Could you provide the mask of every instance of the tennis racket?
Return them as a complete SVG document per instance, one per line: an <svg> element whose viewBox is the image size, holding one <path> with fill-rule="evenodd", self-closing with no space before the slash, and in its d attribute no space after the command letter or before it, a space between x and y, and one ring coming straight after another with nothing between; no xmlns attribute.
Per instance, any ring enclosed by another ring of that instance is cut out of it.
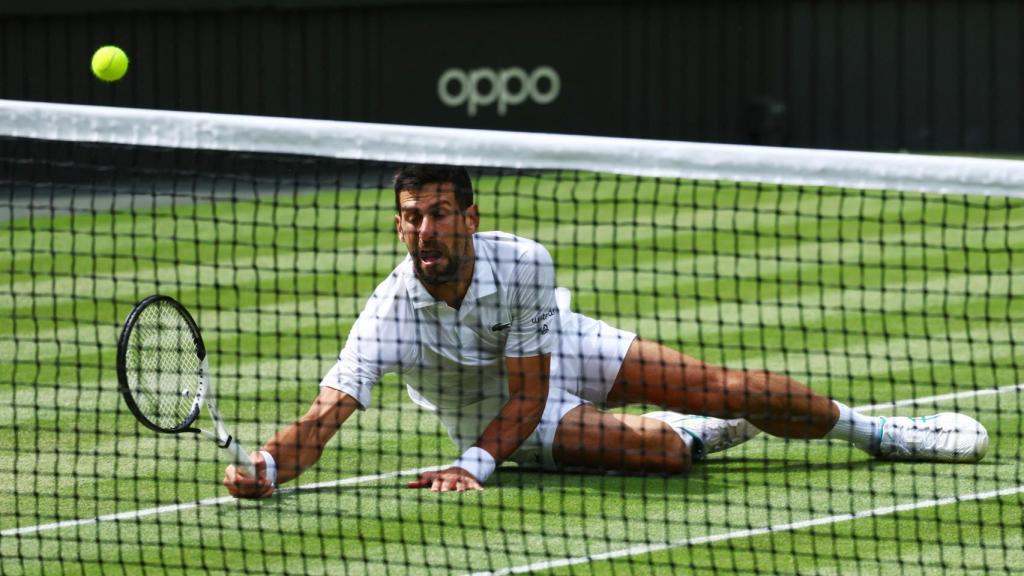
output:
<svg viewBox="0 0 1024 576"><path fill-rule="evenodd" d="M155 294L140 301L128 315L118 343L117 369L120 391L132 413L146 427L160 433L197 433L209 438L230 455L234 464L252 478L256 478L256 472L247 453L227 429L216 407L205 346L196 323L185 307L172 298ZM214 424L213 432L193 426L205 402Z"/></svg>

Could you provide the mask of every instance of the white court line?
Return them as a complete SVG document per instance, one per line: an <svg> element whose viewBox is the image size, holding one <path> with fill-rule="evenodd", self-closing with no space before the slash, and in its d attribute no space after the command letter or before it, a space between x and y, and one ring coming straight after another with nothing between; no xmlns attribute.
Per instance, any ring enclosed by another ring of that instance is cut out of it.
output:
<svg viewBox="0 0 1024 576"><path fill-rule="evenodd" d="M235 501L234 497L226 496L138 510L109 514L83 519L70 520L38 525L7 529L0 532L0 537L4 537L35 533L75 526L95 524L102 522L132 519L170 512L186 510L206 506L214 506ZM854 407L859 411L865 411L902 406L925 404L933 402L998 394L1013 391L1024 390L1024 383L1000 387L960 392L913 399L902 400L888 403ZM281 490L280 494L331 487L343 486L420 473L441 468L440 465L379 474L348 478Z"/></svg>
<svg viewBox="0 0 1024 576"><path fill-rule="evenodd" d="M674 548L707 544L740 538L752 537L777 532L798 530L811 527L841 523L866 518L884 516L923 508L938 507L950 504L984 500L1024 493L1024 485L1016 487L967 495L927 500L893 506L889 506L863 511L816 518L796 522L772 525L767 527L741 530L655 544L644 545L586 556L545 561L503 569L493 572L480 572L475 574L503 575L508 574L530 572L662 551Z"/></svg>
<svg viewBox="0 0 1024 576"><path fill-rule="evenodd" d="M108 514L91 518L63 521L46 524L9 529L0 531L0 537L16 536L76 526L96 524L101 522L127 520L135 519L164 513L182 511L205 506L212 506L239 501L231 496L224 496L145 509ZM441 468L437 465L379 474L347 478L279 490L275 493L283 495L296 492L309 491L325 488L365 483L383 479L416 474Z"/></svg>
<svg viewBox="0 0 1024 576"><path fill-rule="evenodd" d="M854 410L864 412L903 406L909 406L927 404L943 401L1000 394L1007 392L1018 391L1024 390L1024 383L1009 385L996 388L968 391L956 393L950 393L927 397L908 399L892 402L854 407Z"/></svg>
<svg viewBox="0 0 1024 576"><path fill-rule="evenodd" d="M995 491L922 501L858 512L842 514L759 528L742 530L662 543L644 545L585 556L551 560L507 568L493 572L481 572L474 575L492 574L499 575L536 571L656 552L675 548L705 544L784 531L791 531L816 526L840 523L870 517L883 516L923 508L936 507L956 503L982 500L1024 493L1024 485ZM953 393L854 407L854 410L864 412L897 407L917 405L1024 390L1024 383L993 388Z"/></svg>

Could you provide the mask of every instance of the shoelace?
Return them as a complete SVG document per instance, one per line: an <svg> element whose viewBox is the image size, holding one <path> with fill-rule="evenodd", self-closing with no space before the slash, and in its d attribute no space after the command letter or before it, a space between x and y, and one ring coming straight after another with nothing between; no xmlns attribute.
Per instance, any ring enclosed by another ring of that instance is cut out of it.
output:
<svg viewBox="0 0 1024 576"><path fill-rule="evenodd" d="M952 431L940 428L919 427L915 423L908 427L901 427L898 433L889 432L888 435L891 440L891 452L903 455L932 451L936 451L939 446L945 443L943 436L948 436Z"/></svg>
<svg viewBox="0 0 1024 576"><path fill-rule="evenodd" d="M746 424L739 422L727 424L727 437L730 442L737 440L746 439Z"/></svg>
<svg viewBox="0 0 1024 576"><path fill-rule="evenodd" d="M710 448L716 449L720 446L726 444L731 444L736 440L747 438L744 431L746 426L743 422L737 422L727 421L724 426L725 430L718 439L718 442L708 443L709 438L703 438L704 443Z"/></svg>

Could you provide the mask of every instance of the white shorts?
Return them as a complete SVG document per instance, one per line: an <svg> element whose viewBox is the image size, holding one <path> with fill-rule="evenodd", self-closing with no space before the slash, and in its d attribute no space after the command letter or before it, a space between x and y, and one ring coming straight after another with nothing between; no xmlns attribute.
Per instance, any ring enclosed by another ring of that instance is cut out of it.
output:
<svg viewBox="0 0 1024 576"><path fill-rule="evenodd" d="M570 311L571 294L565 288L557 288L556 296L560 314L561 333L556 350L552 353L549 395L541 421L536 429L510 458L521 466L548 469L556 467L552 455L552 448L559 423L568 412L583 404L603 406L636 334L615 328L603 322ZM449 435L463 452L479 439L479 420L472 418L450 423L441 418L448 429ZM501 408L491 400L478 407L481 413L496 413Z"/></svg>

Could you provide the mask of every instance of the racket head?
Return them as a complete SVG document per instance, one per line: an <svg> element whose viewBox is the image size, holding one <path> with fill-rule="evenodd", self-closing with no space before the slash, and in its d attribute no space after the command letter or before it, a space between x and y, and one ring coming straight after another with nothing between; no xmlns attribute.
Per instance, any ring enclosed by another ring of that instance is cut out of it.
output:
<svg viewBox="0 0 1024 576"><path fill-rule="evenodd" d="M128 315L118 343L117 370L120 391L133 415L148 428L161 433L199 432L191 427L199 415L207 387L206 350L197 325L185 307L171 297L160 295L154 295L141 300Z"/></svg>

